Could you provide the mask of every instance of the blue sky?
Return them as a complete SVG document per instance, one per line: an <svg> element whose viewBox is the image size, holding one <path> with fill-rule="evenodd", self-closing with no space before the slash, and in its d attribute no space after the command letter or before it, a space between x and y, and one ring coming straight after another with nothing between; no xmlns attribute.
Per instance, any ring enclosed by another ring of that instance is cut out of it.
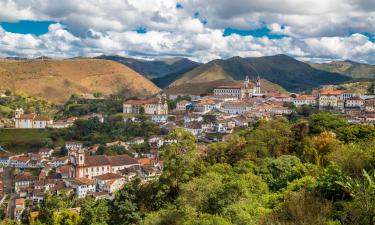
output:
<svg viewBox="0 0 375 225"><path fill-rule="evenodd" d="M54 1L34 0L9 0L0 2L0 57L12 56L35 57L43 55L60 58L78 56L93 56L101 54L116 54L134 57L158 57L181 56L204 62L219 58L259 56L281 54L287 54L302 60L323 61L348 59L375 64L375 5L372 0L278 0L277 4L272 0L254 0L250 1L238 0L207 0L203 1L183 0L155 0L151 5L148 0L129 0L125 1L111 0L106 1L96 0L80 0L80 4L86 7L77 7L77 0Z"/></svg>

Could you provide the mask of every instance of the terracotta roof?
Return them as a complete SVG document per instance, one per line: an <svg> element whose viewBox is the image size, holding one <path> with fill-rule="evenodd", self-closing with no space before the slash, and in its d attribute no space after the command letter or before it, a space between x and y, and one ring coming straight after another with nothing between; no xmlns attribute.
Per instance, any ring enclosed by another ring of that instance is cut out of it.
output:
<svg viewBox="0 0 375 225"><path fill-rule="evenodd" d="M316 97L311 95L300 95L298 96L294 99L301 100L316 100Z"/></svg>
<svg viewBox="0 0 375 225"><path fill-rule="evenodd" d="M25 203L25 199L21 198L19 198L15 200L15 204L18 205L24 205Z"/></svg>
<svg viewBox="0 0 375 225"><path fill-rule="evenodd" d="M96 166L109 165L111 164L107 156L103 155L97 155L93 156L86 156L85 160L85 164L88 166Z"/></svg>
<svg viewBox="0 0 375 225"><path fill-rule="evenodd" d="M26 156L17 156L19 157L14 157L10 160L15 160L20 161L25 163L31 160L30 159L30 158Z"/></svg>
<svg viewBox="0 0 375 225"><path fill-rule="evenodd" d="M144 165L151 165L152 161L151 159L147 158L142 158L138 160L139 164Z"/></svg>
<svg viewBox="0 0 375 225"><path fill-rule="evenodd" d="M88 178L82 177L78 178L76 178L72 181L75 182L76 184L83 185L81 184L88 185L93 185L95 183L94 180Z"/></svg>
<svg viewBox="0 0 375 225"><path fill-rule="evenodd" d="M124 178L121 175L113 173L106 173L108 174L104 174L94 177L97 179L102 180L106 180L119 179Z"/></svg>
<svg viewBox="0 0 375 225"><path fill-rule="evenodd" d="M65 165L58 168L59 173L66 174L68 174L70 171L71 166L69 165Z"/></svg>
<svg viewBox="0 0 375 225"><path fill-rule="evenodd" d="M176 104L189 104L190 102L186 100L181 100L183 101L180 101Z"/></svg>
<svg viewBox="0 0 375 225"><path fill-rule="evenodd" d="M22 119L29 119L33 120L36 116L36 114L22 114L22 116L21 114L19 118Z"/></svg>
<svg viewBox="0 0 375 225"><path fill-rule="evenodd" d="M112 166L131 165L134 164L138 164L137 160L133 158L128 155L118 155L116 156L109 156L109 161L110 161Z"/></svg>
<svg viewBox="0 0 375 225"><path fill-rule="evenodd" d="M343 90L322 90L318 92L320 93L318 94L323 95L340 95L346 92L342 91Z"/></svg>
<svg viewBox="0 0 375 225"><path fill-rule="evenodd" d="M40 115L38 115L33 119L36 121L50 121L51 119L49 117Z"/></svg>

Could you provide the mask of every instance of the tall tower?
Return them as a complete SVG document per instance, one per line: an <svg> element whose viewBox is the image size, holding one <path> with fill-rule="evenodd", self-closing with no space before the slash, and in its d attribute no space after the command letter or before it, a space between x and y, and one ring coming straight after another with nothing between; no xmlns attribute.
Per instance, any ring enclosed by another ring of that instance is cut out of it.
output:
<svg viewBox="0 0 375 225"><path fill-rule="evenodd" d="M83 149L79 149L77 155L77 159L76 161L78 166L83 166L85 163L85 154Z"/></svg>
<svg viewBox="0 0 375 225"><path fill-rule="evenodd" d="M245 88L248 88L250 83L249 75L248 77L247 75L244 81L244 84Z"/></svg>
<svg viewBox="0 0 375 225"><path fill-rule="evenodd" d="M20 116L24 114L24 110L21 108L18 109L18 107L15 111L15 118L20 118Z"/></svg>
<svg viewBox="0 0 375 225"><path fill-rule="evenodd" d="M257 76L256 83L256 94L261 94L261 80L259 76Z"/></svg>

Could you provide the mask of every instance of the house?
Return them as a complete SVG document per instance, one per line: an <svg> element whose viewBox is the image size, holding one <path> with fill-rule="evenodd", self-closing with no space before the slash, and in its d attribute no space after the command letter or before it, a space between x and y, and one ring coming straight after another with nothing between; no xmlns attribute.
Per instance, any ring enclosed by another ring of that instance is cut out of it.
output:
<svg viewBox="0 0 375 225"><path fill-rule="evenodd" d="M21 155L22 156L15 156L10 158L10 166L18 168L25 168L29 167L30 157Z"/></svg>
<svg viewBox="0 0 375 225"><path fill-rule="evenodd" d="M25 199L21 198L19 198L15 199L14 218L18 221L21 219L21 216L25 208Z"/></svg>
<svg viewBox="0 0 375 225"><path fill-rule="evenodd" d="M38 204L42 202L44 200L45 192L43 190L39 189L34 189L32 193L32 200L34 203L38 203Z"/></svg>
<svg viewBox="0 0 375 225"><path fill-rule="evenodd" d="M140 166L134 166L126 168L125 168L121 170L118 170L117 173L118 173L124 177L128 180L130 180L136 177L137 177L138 174L140 169Z"/></svg>
<svg viewBox="0 0 375 225"><path fill-rule="evenodd" d="M338 103L340 99L341 101L343 97L342 96L344 93L344 91L338 90L321 90L319 93L319 98L318 103L319 109L321 109L329 107L334 108L338 108ZM345 97L347 97L346 94Z"/></svg>
<svg viewBox="0 0 375 225"><path fill-rule="evenodd" d="M168 120L169 116L167 115L152 115L151 117L151 121L155 123L160 123L158 124L162 123L166 123Z"/></svg>
<svg viewBox="0 0 375 225"><path fill-rule="evenodd" d="M46 116L43 116L35 114L24 114L24 111L21 107L20 109L16 109L15 114L14 120L15 124L15 128L31 129L33 128L38 129L42 129L47 127L48 125L53 123L53 120Z"/></svg>
<svg viewBox="0 0 375 225"><path fill-rule="evenodd" d="M203 134L203 130L202 127L200 123L191 123L189 124L185 124L185 126L184 126L186 130L192 133L193 135L198 136L199 136Z"/></svg>
<svg viewBox="0 0 375 225"><path fill-rule="evenodd" d="M95 177L96 186L98 191L109 192L107 193L112 193L122 188L125 183L126 183L126 179L122 176L120 174L112 173L106 173L108 174L103 174Z"/></svg>
<svg viewBox="0 0 375 225"><path fill-rule="evenodd" d="M56 168L60 167L64 165L67 165L69 162L69 157L66 156L64 157L55 158L48 164L54 168Z"/></svg>
<svg viewBox="0 0 375 225"><path fill-rule="evenodd" d="M136 165L139 165L137 161L133 158L128 155L124 155L108 156L104 155L86 156L84 151L81 148L80 150L72 151L69 154L70 160L72 164L71 170L71 176L81 178L79 177L84 177L92 179L92 178L103 174L110 173L115 173L119 170Z"/></svg>
<svg viewBox="0 0 375 225"><path fill-rule="evenodd" d="M140 175L141 179L148 181L157 178L159 175L160 177L161 172L158 168L151 166L147 166L141 166Z"/></svg>
<svg viewBox="0 0 375 225"><path fill-rule="evenodd" d="M22 175L19 175L15 176L15 181L14 186L16 194L17 193L22 189L30 187L33 183L35 181L38 179L37 177L26 174Z"/></svg>
<svg viewBox="0 0 375 225"><path fill-rule="evenodd" d="M54 150L50 148L40 148L38 151L38 153L44 157L49 158L47 157L51 157Z"/></svg>
<svg viewBox="0 0 375 225"><path fill-rule="evenodd" d="M220 100L209 99L205 99L198 102L193 105L194 107L194 111L203 114L210 112L210 111L215 109L219 109L221 106L222 101Z"/></svg>
<svg viewBox="0 0 375 225"><path fill-rule="evenodd" d="M0 167L5 167L9 165L10 161L10 157L6 155L2 155L1 157L0 155Z"/></svg>
<svg viewBox="0 0 375 225"><path fill-rule="evenodd" d="M309 95L298 95L297 97L292 100L294 105L297 106L308 105L312 106L316 106L317 104L317 98L315 96Z"/></svg>
<svg viewBox="0 0 375 225"><path fill-rule="evenodd" d="M369 112L374 113L375 111L375 98L368 98L370 99L366 99L364 103L364 107L366 112Z"/></svg>
<svg viewBox="0 0 375 225"><path fill-rule="evenodd" d="M145 100L130 100L126 101L123 105L123 113L128 114L138 114L140 113L140 109L143 108L144 109L144 113L148 115L167 115L168 113L168 108L167 99L165 94L160 94L155 98L153 98Z"/></svg>
<svg viewBox="0 0 375 225"><path fill-rule="evenodd" d="M190 104L192 103L186 100L183 100L176 103L176 110L179 111L184 111L186 110L188 105L192 105Z"/></svg>
<svg viewBox="0 0 375 225"><path fill-rule="evenodd" d="M74 149L78 149L83 148L83 144L82 142L74 141L66 141L65 144L65 149L69 150Z"/></svg>
<svg viewBox="0 0 375 225"><path fill-rule="evenodd" d="M220 111L231 114L237 115L245 113L250 109L250 105L245 102L241 101L238 101L234 102L227 102L223 103L220 109Z"/></svg>
<svg viewBox="0 0 375 225"><path fill-rule="evenodd" d="M88 193L95 192L95 181L91 179L83 177L77 177L75 178L64 180L66 186L74 189L76 197L78 198L82 198L86 197Z"/></svg>
<svg viewBox="0 0 375 225"><path fill-rule="evenodd" d="M345 108L362 108L364 105L365 100L364 100L358 96L352 96L354 97L347 98L345 101Z"/></svg>

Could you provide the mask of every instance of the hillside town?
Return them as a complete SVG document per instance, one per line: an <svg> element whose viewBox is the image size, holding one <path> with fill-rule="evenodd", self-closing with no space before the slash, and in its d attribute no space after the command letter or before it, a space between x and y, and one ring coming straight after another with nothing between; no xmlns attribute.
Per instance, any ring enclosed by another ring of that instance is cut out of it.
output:
<svg viewBox="0 0 375 225"><path fill-rule="evenodd" d="M38 205L47 193L58 193L63 191L77 198L84 198L88 196L98 199L113 199L115 192L119 190L127 183L135 179L139 179L145 183L156 178L161 175L163 168L163 162L159 157L158 151L164 146L178 142L165 135L157 135L146 138L139 137L128 141L117 141L105 144L108 146L118 146L133 154L107 155L96 154L100 145L92 145L88 146L79 141L71 140L65 140L64 146L55 148L44 147L35 152L29 152L22 154L10 154L6 149L0 148L3 153L0 157L0 172L2 179L0 183L0 193L1 203L6 203L6 210L7 216L19 221L28 201L33 205ZM200 96L179 94L169 95L162 93L147 99L128 100L123 103L123 122L129 121L140 124L140 115L164 129L170 131L177 127L181 127L190 132L204 145L222 140L237 129L243 127L247 127L262 119L266 120L276 117L293 115L298 107L308 107L317 110L334 112L345 116L349 122L361 124L375 124L375 94L364 95L343 90L336 90L332 86L328 86L313 90L311 94L303 94L283 93L272 91L263 91L260 77L253 81L247 77L240 85L214 87L212 95ZM55 121L47 116L39 115L34 113L26 114L22 108L16 108L14 118L3 123L3 129L59 129L71 127L78 120L88 120L94 118L103 124L106 115L98 114L91 114L80 117L71 117ZM139 154L131 147L145 143L151 150L145 154ZM175 107L169 108L169 101L175 101ZM37 211L30 215L38 215Z"/></svg>

